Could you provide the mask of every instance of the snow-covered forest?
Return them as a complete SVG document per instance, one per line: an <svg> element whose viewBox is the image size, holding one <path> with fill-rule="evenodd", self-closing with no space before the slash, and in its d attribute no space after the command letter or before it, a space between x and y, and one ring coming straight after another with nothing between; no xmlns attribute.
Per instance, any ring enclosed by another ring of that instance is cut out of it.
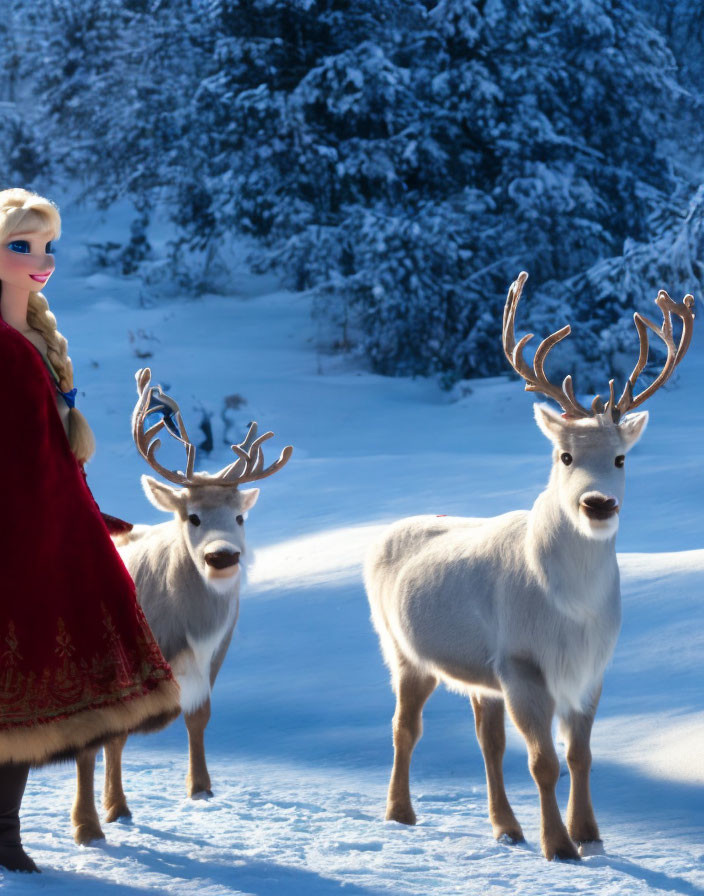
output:
<svg viewBox="0 0 704 896"><path fill-rule="evenodd" d="M251 560L234 638L214 689L206 745L214 797L195 800L186 797L187 740L182 718L156 734L128 739L123 776L133 819L103 825L107 840L75 846L70 819L76 768L67 764L32 771L22 807L22 842L44 873L31 877L0 873L2 896L142 896L146 893L174 896L519 896L704 896L704 419L700 391L704 370L704 338L697 318L691 348L670 384L647 402L651 422L627 461L627 484L617 541L624 619L593 729L591 788L605 853L573 862L546 862L541 853L539 800L520 734L507 725L506 788L527 841L513 846L492 837L484 765L468 700L439 687L428 703L410 774L417 826L384 822L394 700L365 597L360 567L369 545L390 522L414 514L489 516L530 507L549 477L551 448L533 421L532 397L509 370L501 349L500 321L508 285L522 268L530 272L517 327L543 336L571 322L550 374L571 371L581 392L604 391L611 375L620 386L639 356L634 309L661 323L653 301L660 287L678 301L693 292L699 319L704 278L704 6L693 0L35 0L4 5L0 19L0 186L32 187L59 203L64 224L47 296L71 347L80 405L95 431L99 450L87 468L90 486L103 510L141 524L167 519L144 498L139 476L150 471L131 440L135 370L147 364L178 402L198 450L197 468L222 469L250 419L275 432L266 461L291 443L294 457L280 473L266 480L245 525ZM565 750L556 733L561 769L556 798L564 815L569 789ZM654 337L654 368L663 354Z"/></svg>
<svg viewBox="0 0 704 896"><path fill-rule="evenodd" d="M458 380L503 372L503 361L495 350L505 289L521 268L530 271L534 301L526 322L539 332L558 314L580 324L560 360L585 390L596 386L604 357L622 375L622 354L633 346L628 320L634 308L648 309L657 289L693 292L704 280L704 193L701 188L702 66L704 12L692 0L640 3L620 0L168 0L38 0L22 7L8 4L0 23L3 127L0 136L0 180L37 184L71 180L96 204L127 197L135 208L130 229L100 255L129 273L153 266L145 234L152 216L168 214L178 227L167 264L182 288L193 294L224 286L226 240L235 233L255 238L251 261L261 271L273 265L294 289L315 288L322 339L336 348L357 350L379 373L437 375L446 388Z"/></svg>

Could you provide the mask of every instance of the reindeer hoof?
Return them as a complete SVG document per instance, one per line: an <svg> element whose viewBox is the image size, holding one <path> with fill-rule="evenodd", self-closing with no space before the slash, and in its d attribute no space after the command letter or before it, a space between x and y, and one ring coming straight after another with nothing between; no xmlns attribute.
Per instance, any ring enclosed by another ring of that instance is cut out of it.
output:
<svg viewBox="0 0 704 896"><path fill-rule="evenodd" d="M577 850L561 849L556 851L551 860L562 861L581 861L581 856Z"/></svg>
<svg viewBox="0 0 704 896"><path fill-rule="evenodd" d="M99 823L89 822L76 825L73 832L74 840L78 845L87 846L97 841L105 840L105 836L101 828Z"/></svg>
<svg viewBox="0 0 704 896"><path fill-rule="evenodd" d="M597 855L606 855L602 839L596 839L598 840L583 841L578 844L578 850L581 857L585 857Z"/></svg>
<svg viewBox="0 0 704 896"><path fill-rule="evenodd" d="M205 789L195 790L189 794L192 800L206 800L211 798L214 796L213 791L207 788L203 788Z"/></svg>
<svg viewBox="0 0 704 896"><path fill-rule="evenodd" d="M390 804L387 808L386 817L386 821L395 821L399 823L412 826L416 824L416 815L413 809L410 805L403 806Z"/></svg>
<svg viewBox="0 0 704 896"><path fill-rule="evenodd" d="M112 823L119 820L129 820L133 817L131 812L125 803L120 803L106 808L107 808L105 819L106 823Z"/></svg>
<svg viewBox="0 0 704 896"><path fill-rule="evenodd" d="M551 848L547 847L544 850L545 857L550 861L554 860L563 861L579 861L581 858L576 846L570 841L569 843L562 842L556 846Z"/></svg>
<svg viewBox="0 0 704 896"><path fill-rule="evenodd" d="M512 846L525 842L525 838L520 827L515 828L501 829L495 832L495 839L501 843Z"/></svg>

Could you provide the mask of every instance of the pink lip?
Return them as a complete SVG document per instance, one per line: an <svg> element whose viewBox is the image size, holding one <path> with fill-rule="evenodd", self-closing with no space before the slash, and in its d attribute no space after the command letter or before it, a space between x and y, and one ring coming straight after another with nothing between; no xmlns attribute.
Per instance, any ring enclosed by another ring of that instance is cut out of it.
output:
<svg viewBox="0 0 704 896"><path fill-rule="evenodd" d="M40 282L44 282L50 277L53 272L49 271L50 272L34 275L28 275L34 280Z"/></svg>

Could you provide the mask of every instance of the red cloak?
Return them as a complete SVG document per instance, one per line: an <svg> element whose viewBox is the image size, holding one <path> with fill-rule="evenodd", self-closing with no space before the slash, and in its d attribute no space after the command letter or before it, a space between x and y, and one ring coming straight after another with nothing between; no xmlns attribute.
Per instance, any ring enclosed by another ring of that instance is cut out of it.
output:
<svg viewBox="0 0 704 896"><path fill-rule="evenodd" d="M178 688L136 601L135 587L113 543L72 452L56 406L55 387L38 351L23 335L0 319L0 539L0 761L27 761L36 765L70 756L83 747L102 743L117 733L161 727L179 713Z"/></svg>

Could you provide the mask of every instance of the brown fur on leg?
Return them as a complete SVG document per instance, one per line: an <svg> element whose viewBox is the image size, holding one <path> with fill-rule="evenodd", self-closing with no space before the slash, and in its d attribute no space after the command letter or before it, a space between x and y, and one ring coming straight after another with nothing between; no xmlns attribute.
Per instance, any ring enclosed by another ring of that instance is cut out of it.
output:
<svg viewBox="0 0 704 896"><path fill-rule="evenodd" d="M477 738L481 748L485 763L490 821L495 839L506 838L513 843L524 842L524 835L509 803L505 790L502 765L506 742L504 720L504 706L503 699L490 698L483 695L472 695L471 700L474 713Z"/></svg>
<svg viewBox="0 0 704 896"><path fill-rule="evenodd" d="M416 816L411 803L409 778L411 756L414 748L422 734L422 708L437 684L436 678L418 672L402 661L396 690L397 694L397 703L393 723L394 760L387 798L386 819L410 825L416 824Z"/></svg>
<svg viewBox="0 0 704 896"><path fill-rule="evenodd" d="M128 807L122 784L122 754L128 735L123 735L108 742L104 747L105 767L105 783L103 797L103 805L106 811L106 822L111 823L121 818L131 818L131 813Z"/></svg>
<svg viewBox="0 0 704 896"><path fill-rule="evenodd" d="M571 782L567 814L567 827L571 837L578 844L601 843L600 835L593 809L590 791L590 780L591 760L590 739L593 720L596 709L596 700L593 706L587 713L573 713L563 720L563 729L567 745L567 761L570 772Z"/></svg>
<svg viewBox="0 0 704 896"><path fill-rule="evenodd" d="M87 845L96 840L104 839L104 835L95 806L94 785L95 760L97 753L97 748L82 750L76 757L77 775L77 789L71 817L74 828L74 840L80 845Z"/></svg>
<svg viewBox="0 0 704 896"><path fill-rule="evenodd" d="M514 723L525 739L528 749L530 770L538 788L541 808L541 842L544 855L548 859L580 859L579 854L562 821L556 798L555 790L559 775L559 762L554 746L551 727L555 706L554 701L547 690L541 670L530 661L515 658L505 664L501 676L501 682L507 708Z"/></svg>
<svg viewBox="0 0 704 896"><path fill-rule="evenodd" d="M210 704L209 698L197 709L191 713L183 713L189 737L189 769L186 780L187 793L192 799L201 793L212 797L211 783L205 759L204 732L210 718L211 709Z"/></svg>

